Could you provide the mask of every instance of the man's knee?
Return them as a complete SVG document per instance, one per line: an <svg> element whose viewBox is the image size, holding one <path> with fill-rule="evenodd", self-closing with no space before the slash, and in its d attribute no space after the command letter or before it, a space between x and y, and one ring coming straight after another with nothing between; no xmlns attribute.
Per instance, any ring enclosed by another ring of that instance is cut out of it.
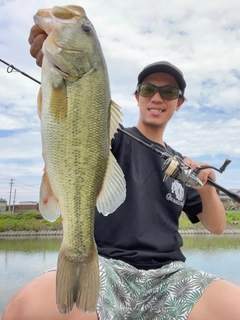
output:
<svg viewBox="0 0 240 320"><path fill-rule="evenodd" d="M211 283L193 308L189 315L188 320L195 319L193 320L211 319L224 320L222 319L240 320L240 307L239 303L240 299L240 287L222 279L220 279Z"/></svg>
<svg viewBox="0 0 240 320"><path fill-rule="evenodd" d="M4 311L3 315L2 316L2 320L9 320L24 319L23 309L25 302L25 301L21 299L21 294L20 296L18 292L16 295L12 297Z"/></svg>
<svg viewBox="0 0 240 320"><path fill-rule="evenodd" d="M38 277L31 281L31 282L21 289L12 297L3 313L2 320L22 320L20 319L28 320L33 319L32 316L40 311L46 309L50 307L51 303L56 305L55 298L55 283L56 273L54 272L49 273ZM37 320L37 317L33 318Z"/></svg>
<svg viewBox="0 0 240 320"><path fill-rule="evenodd" d="M59 320L97 320L97 313L82 313L74 306L72 311L69 314L63 315L59 312L56 302L56 272L48 272L38 277L33 280L19 291L13 297L8 304L5 310L3 315L2 320L54 320L52 319Z"/></svg>

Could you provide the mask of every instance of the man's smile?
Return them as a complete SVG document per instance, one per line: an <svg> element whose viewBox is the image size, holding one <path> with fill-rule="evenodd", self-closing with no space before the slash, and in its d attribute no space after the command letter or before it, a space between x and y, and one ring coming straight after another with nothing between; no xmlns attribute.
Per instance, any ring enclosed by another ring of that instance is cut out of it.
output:
<svg viewBox="0 0 240 320"><path fill-rule="evenodd" d="M151 113L158 114L165 112L166 111L162 109L148 108L148 109Z"/></svg>

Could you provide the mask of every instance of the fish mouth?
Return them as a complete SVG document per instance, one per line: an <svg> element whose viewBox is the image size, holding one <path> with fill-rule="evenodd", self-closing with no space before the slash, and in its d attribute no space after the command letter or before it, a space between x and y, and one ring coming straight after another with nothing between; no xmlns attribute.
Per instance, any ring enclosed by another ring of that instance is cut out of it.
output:
<svg viewBox="0 0 240 320"><path fill-rule="evenodd" d="M47 58L50 62L52 66L53 67L64 75L66 76L70 76L73 75L69 68L67 65L65 65L64 61L58 61L60 60L55 57L55 52L56 50L57 54L61 51L68 52L69 54L76 53L74 54L79 54L83 52L82 50L77 50L74 48L67 48L61 45L59 45L59 43L55 41L53 41L53 45L55 49L55 51L51 52L53 51L49 50L49 46L47 46L43 47L43 54L46 55Z"/></svg>
<svg viewBox="0 0 240 320"><path fill-rule="evenodd" d="M53 62L53 66L58 70L64 74L68 76L71 74L65 71L55 64Z"/></svg>

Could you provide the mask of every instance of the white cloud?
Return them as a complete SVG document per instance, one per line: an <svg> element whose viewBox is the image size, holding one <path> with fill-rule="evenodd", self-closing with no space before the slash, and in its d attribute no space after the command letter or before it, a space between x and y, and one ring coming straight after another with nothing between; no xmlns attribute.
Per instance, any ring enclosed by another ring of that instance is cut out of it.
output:
<svg viewBox="0 0 240 320"><path fill-rule="evenodd" d="M239 18L240 4L238 0L220 1L207 1L195 2L188 0L177 1L133 0L128 1L82 0L81 4L85 9L89 18L96 28L103 50L108 67L113 100L123 108L123 123L127 126L136 125L138 118L138 108L133 96L139 71L147 64L159 60L169 60L183 70L187 85L186 95L188 100L174 117L166 131L165 140L174 148L199 160L211 162L219 167L224 158L229 157L233 160L226 172L217 179L230 187L240 187L240 182L237 177L240 177L240 89L240 69L239 65L240 47L240 25ZM40 122L37 116L37 97L39 85L17 72L7 74L5 65L0 62L0 187L5 183L5 190L9 188L9 178L21 177L21 182L26 185L35 185L41 181L42 167L40 133ZM0 58L39 80L41 71L29 53L28 35L33 22L33 16L38 9L59 5L74 4L73 0L31 0L0 0L1 19L0 24ZM20 183L18 189L18 200L29 200L30 196L29 192L20 194Z"/></svg>

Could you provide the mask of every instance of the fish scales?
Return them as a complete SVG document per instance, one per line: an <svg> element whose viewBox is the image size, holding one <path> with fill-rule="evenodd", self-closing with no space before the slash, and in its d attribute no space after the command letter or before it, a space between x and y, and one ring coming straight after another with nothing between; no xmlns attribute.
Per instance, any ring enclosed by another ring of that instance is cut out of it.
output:
<svg viewBox="0 0 240 320"><path fill-rule="evenodd" d="M96 311L99 287L98 260L96 244L94 238L94 224L95 206L101 212L106 215L112 212L124 201L126 194L125 180L122 172L110 151L110 142L119 124L121 114L119 108L111 99L106 65L96 33L83 8L76 6L66 6L40 10L34 17L35 22L49 34L43 46L44 60L43 58L41 88L38 99L38 111L41 121L42 146L45 165L40 192L40 211L47 220L54 221L61 213L63 228L63 238L58 258L56 286L56 302L61 313L70 312L75 302L77 308L85 312Z"/></svg>

